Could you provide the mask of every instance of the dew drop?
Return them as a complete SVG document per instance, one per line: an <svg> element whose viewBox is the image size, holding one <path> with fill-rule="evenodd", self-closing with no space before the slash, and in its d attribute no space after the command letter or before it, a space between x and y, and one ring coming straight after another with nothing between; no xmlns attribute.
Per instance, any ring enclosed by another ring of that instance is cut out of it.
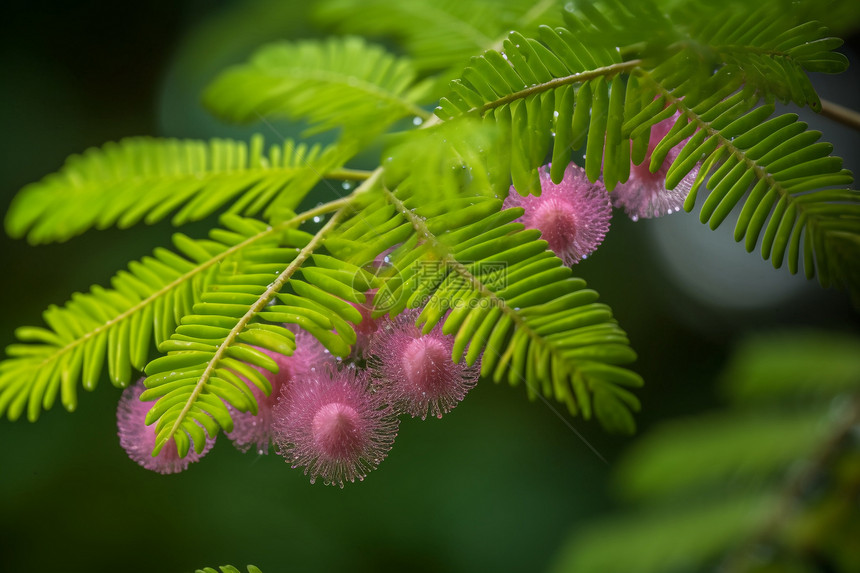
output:
<svg viewBox="0 0 860 573"><path fill-rule="evenodd" d="M312 218L315 223L318 223L322 221L322 217L318 216L316 216Z"/></svg>
<svg viewBox="0 0 860 573"><path fill-rule="evenodd" d="M343 189L348 191L348 190L352 189L353 185L354 184L350 181L343 181L341 185Z"/></svg>
<svg viewBox="0 0 860 573"><path fill-rule="evenodd" d="M412 121L413 125L418 126L422 124L423 123L423 119L417 116L412 119Z"/></svg>

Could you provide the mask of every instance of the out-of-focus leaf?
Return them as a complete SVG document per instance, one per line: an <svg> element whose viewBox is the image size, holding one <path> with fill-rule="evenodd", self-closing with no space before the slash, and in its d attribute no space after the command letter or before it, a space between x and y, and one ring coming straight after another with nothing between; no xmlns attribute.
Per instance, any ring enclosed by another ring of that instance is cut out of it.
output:
<svg viewBox="0 0 860 573"><path fill-rule="evenodd" d="M723 376L723 387L727 395L736 402L745 403L769 402L779 398L825 397L853 389L860 389L860 340L857 336L817 331L794 331L747 339L735 353Z"/></svg>
<svg viewBox="0 0 860 573"><path fill-rule="evenodd" d="M572 537L551 569L552 573L604 573L613 572L636 573L652 573L668 571L695 571L702 564L715 557L725 548L749 537L767 518L775 499L770 494L713 500L706 503L667 508L659 513L638 514L594 524Z"/></svg>
<svg viewBox="0 0 860 573"><path fill-rule="evenodd" d="M825 408L817 407L807 411L776 414L718 414L666 423L640 440L618 466L617 484L624 495L634 498L646 498L664 495L676 495L685 491L706 486L719 486L729 481L734 483L761 480L783 469L793 461L811 453L827 428Z"/></svg>

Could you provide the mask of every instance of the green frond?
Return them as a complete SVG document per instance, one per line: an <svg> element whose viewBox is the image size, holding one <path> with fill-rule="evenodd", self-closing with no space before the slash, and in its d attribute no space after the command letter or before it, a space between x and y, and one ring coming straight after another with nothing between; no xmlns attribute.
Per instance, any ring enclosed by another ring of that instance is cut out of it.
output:
<svg viewBox="0 0 860 573"><path fill-rule="evenodd" d="M357 37L346 37L290 43L284 42L267 45L256 52L248 63L233 67L220 74L207 89L204 95L204 105L218 117L233 122L252 122L271 115L279 115L309 121L309 133L339 128L351 134L381 133L390 124L406 116L428 117L428 113L418 105L423 88L415 83L415 73L411 63Z"/></svg>
<svg viewBox="0 0 860 573"><path fill-rule="evenodd" d="M623 62L617 51L583 45L575 34L566 29L540 26L541 42L513 32L504 42L502 54L492 50L472 60L461 77L451 83L452 93L442 99L435 113L444 120L473 116L480 117L498 127L502 138L501 147L509 149L511 178L519 193L540 193L538 167L544 164L552 145L552 179L558 183L571 159L571 150L580 148L587 143L586 169L590 179L595 180L599 177L604 155L604 139L607 147L606 178L615 172L617 180L625 168L624 158L629 156L620 136L626 90L619 74L637 67L640 61Z"/></svg>
<svg viewBox="0 0 860 573"><path fill-rule="evenodd" d="M422 308L418 321L426 333L441 321L444 333L456 336L452 358L472 365L480 361L482 377L524 386L530 398L547 397L565 403L573 414L596 418L612 432L632 433L636 427L631 412L639 409L639 400L627 389L642 385L641 377L621 366L636 359L623 330L617 325L608 306L597 302L599 296L549 251L536 230L524 230L522 224L512 222L523 213L518 209L502 211L500 199L483 196L426 199L426 195L402 188L395 193L388 192L346 221L325 245L338 257L361 266L389 249L390 266L378 274L383 284L374 297L375 313L396 315L408 308Z"/></svg>
<svg viewBox="0 0 860 573"><path fill-rule="evenodd" d="M703 2L698 6L688 8L698 12L687 32L691 41L700 49L707 63L716 62L741 74L746 85L754 88L763 96L773 96L783 103L793 102L801 106L808 106L817 111L821 111L821 103L808 76L808 72L840 73L846 70L849 62L843 54L833 51L844 43L841 39L830 36L827 28L818 22L810 21L797 24L792 17L771 4L758 6L754 3L734 6L730 11L721 5L719 14L715 11L712 3ZM711 5L702 11L702 5Z"/></svg>
<svg viewBox="0 0 860 573"><path fill-rule="evenodd" d="M200 569L195 570L195 573L220 573L242 573L242 571L233 566L229 565L223 565L216 570L215 568L207 567ZM247 565L247 573L262 573L262 571L258 568L253 565Z"/></svg>
<svg viewBox="0 0 860 573"><path fill-rule="evenodd" d="M471 118L464 118L455 122L438 123L423 129L409 131L396 138L385 152L383 180L387 188L411 188L437 197L448 198L458 195L505 195L510 187L510 181L506 170L505 157L500 151L498 132L494 125Z"/></svg>
<svg viewBox="0 0 860 573"><path fill-rule="evenodd" d="M573 150L585 146L585 169L590 181L601 177L609 191L629 177L631 159L638 164L645 158L651 126L680 110L684 115L651 156L651 170L657 170L672 147L691 138L669 171L666 187L672 188L701 162L698 182L713 190L702 208L701 219L716 229L749 189L753 188L737 223L736 240L745 238L748 251L754 248L763 229L762 254L778 267L787 259L790 272L796 273L802 256L807 277L817 274L823 285L846 285L856 292L860 286L860 214L855 207L860 194L853 190L832 188L852 182L851 174L841 168L841 159L829 157L830 149L792 115L768 120L774 109L773 105L758 106L762 94L773 94L741 72L739 62L699 57L701 50L682 41L661 47L660 42L674 39L656 34L653 44L636 47L641 59L623 60L624 51L602 41L585 42L605 32L609 38L622 33L609 22L654 21L658 30L667 27L664 17L643 7L627 8L616 1L582 5L583 16L565 13L570 28L540 28L540 41L512 33L501 53L490 51L473 60L460 79L451 82L452 93L441 101L436 115L452 123L476 116L498 128L501 141L495 169L508 173L520 194L541 192L537 168L546 163L551 148L552 181L560 182ZM759 42L755 50L787 49L796 59L782 71L766 68L771 81L812 97L805 72L830 69L821 62L842 58L831 51L836 45L819 25L784 29L768 21L768 27L754 30L741 26L737 37L728 30L701 32L711 41ZM690 211L696 199L696 185L685 207ZM653 57L656 52L667 57L662 60Z"/></svg>
<svg viewBox="0 0 860 573"><path fill-rule="evenodd" d="M857 190L831 188L853 182L851 172L842 168L842 160L829 155L832 145L816 142L821 133L811 131L793 114L772 117L774 105L757 106L758 98L753 89L740 87L741 80L728 71L719 72L704 82L691 82L676 75L670 61L650 71L636 70L636 75L669 105L668 110L678 109L682 115L651 155L651 169L656 169L664 160L670 148L690 138L667 172L666 186L671 189L701 161L696 181L685 203L685 209L690 212L695 204L701 183L706 180L710 192L700 211L700 220L715 230L738 204L743 204L735 229L735 241L744 240L746 249L752 251L761 237L761 254L778 268L786 261L792 275L798 271L802 259L807 278L814 277L817 268L820 283L843 285L855 292L860 288L860 208L860 194ZM624 125L631 133L646 132L658 116L642 121L634 118Z"/></svg>
<svg viewBox="0 0 860 573"><path fill-rule="evenodd" d="M834 50L842 44L842 40L830 36L827 28L818 22L798 19L795 13L770 3L717 3L701 0L686 2L666 13L651 2L624 3L619 0L601 0L597 2L577 2L576 8L564 13L566 26L585 44L619 51L627 59L642 58L646 67L676 53L686 53L685 60L675 60L676 71L695 76L694 67L709 72L724 67L741 77L746 85L755 89L761 97L775 97L786 104L790 101L820 111L820 101L808 77L809 72L840 73L847 68L847 58Z"/></svg>
<svg viewBox="0 0 860 573"><path fill-rule="evenodd" d="M216 262L222 258L222 245L212 241L196 241L177 233L173 241L181 256L165 249L157 249L152 256L130 264L128 270L119 272L112 280L110 289L94 286L88 294L76 293L64 307L50 306L42 316L48 327L21 327L15 332L20 343L6 347L7 359L0 363L0 414L5 412L11 421L17 419L26 408L29 420L35 421L43 408L50 409L60 392L63 404L69 412L76 409L78 383L91 392L98 384L106 359L110 380L115 386L125 387L132 381L132 369L143 370L153 339L158 343L168 338L183 315L189 313L212 276Z"/></svg>
<svg viewBox="0 0 860 573"><path fill-rule="evenodd" d="M207 432L212 437L220 430L232 431L232 421L227 406L256 413L257 403L245 379L268 395L272 391L270 383L254 366L277 372L277 363L257 347L290 356L295 348L294 333L283 324L294 324L316 337L334 356L346 356L357 338L348 321L359 322L362 316L348 303L363 303L365 291L375 286L374 278L357 267L319 253L323 238L339 223L352 197L337 202L341 207L315 235L281 225L279 230L265 232L278 238L277 245L256 244L241 251L241 259L229 266L222 265L221 270L169 339L158 345L159 351L166 354L145 365L147 390L140 396L143 401L156 401L146 418L147 425L155 423L156 440L155 455L173 439L180 456L185 456L192 444L198 452L205 446ZM247 244L249 240L236 228L224 236L224 240L236 244ZM245 231L254 237L263 223L244 221ZM372 186L377 176L365 183Z"/></svg>
<svg viewBox="0 0 860 573"><path fill-rule="evenodd" d="M511 155L510 173L515 187L520 193L539 193L538 167L546 163L551 149L552 180L559 182L574 150L586 146L585 169L592 182L602 175L609 191L629 177L631 134L621 127L637 120L668 117L660 114L666 100L653 101L658 92L650 86L640 84L636 75L659 67L688 89L716 75L719 84L711 86L720 93L725 85L746 86L752 97L775 97L820 109L820 102L806 74L813 71L837 72L845 69L845 57L833 51L842 41L828 36L825 27L815 24L795 26L789 20L772 17L770 12L743 13L734 27L713 27L721 18L691 17L674 21L649 2L623 3L618 0L595 2L581 2L574 11L564 11L566 27L540 26L537 40L513 31L500 47L473 58L461 77L451 82L451 92L441 100L436 112L444 121L474 115L499 126ZM640 160L647 146L647 132L640 130L632 135L634 159Z"/></svg>
<svg viewBox="0 0 860 573"><path fill-rule="evenodd" d="M136 377L132 370L143 370L147 363L153 339L158 348L179 348L197 341L188 338L187 330L196 335L198 331L184 325L190 320L187 316L202 308L222 308L224 295L207 291L213 284L219 273L228 272L276 246L281 236L296 237L298 232L289 228L329 208L324 206L270 227L262 222L233 215L222 216L224 229L213 229L208 240L193 240L182 234L173 236L178 254L159 247L151 256L130 264L128 270L114 275L110 289L94 286L88 294L76 293L64 307L51 306L43 315L47 327L21 327L15 333L20 342L6 347L7 359L0 363L0 416L5 412L10 420L18 419L26 407L28 419L35 422L42 409L51 409L59 393L66 410L76 409L78 383L91 392L98 383L106 361L109 378L116 387L125 387ZM246 335L250 343L265 346L266 332ZM206 325L217 330L218 323ZM260 276L271 278L271 273Z"/></svg>
<svg viewBox="0 0 860 573"><path fill-rule="evenodd" d="M141 221L152 224L173 213L172 222L177 225L203 218L232 201L229 212L251 216L262 211L271 216L273 207L283 210L294 209L321 177L342 177L351 175L338 169L356 150L347 143L325 147L287 141L265 152L263 136L257 135L248 143L217 138L210 141L159 139L145 137L124 139L70 157L59 171L23 188L13 201L5 221L7 232L14 237L26 236L31 243L62 241L93 227L104 228L114 225L125 228Z"/></svg>
<svg viewBox="0 0 860 573"><path fill-rule="evenodd" d="M320 4L316 12L318 19L342 32L394 37L401 41L419 71L436 71L452 68L461 68L474 55L496 46L510 29L516 29L526 33L534 32L540 23L547 24L560 23L561 0L508 0L502 3L491 0L414 0L407 2L392 0L328 0Z"/></svg>

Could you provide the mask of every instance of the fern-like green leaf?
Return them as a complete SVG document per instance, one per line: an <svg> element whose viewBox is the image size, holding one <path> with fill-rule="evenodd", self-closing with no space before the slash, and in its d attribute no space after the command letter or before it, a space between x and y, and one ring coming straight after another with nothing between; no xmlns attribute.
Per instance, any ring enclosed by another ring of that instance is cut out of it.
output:
<svg viewBox="0 0 860 573"><path fill-rule="evenodd" d="M765 27L699 32L705 38L749 45L750 61L728 58L718 49L702 60L696 48L683 42L660 45L676 38L669 33L652 37L652 44L635 46L640 59L624 60L624 51L600 36L618 40L634 21L653 21L659 32L671 23L653 9L627 8L614 1L582 5L583 14L566 13L571 29L542 27L540 41L512 33L500 53L490 51L474 59L461 78L451 83L452 93L441 101L436 114L449 122L477 116L499 128L502 149L509 148L509 166L503 166L520 193L540 193L538 167L545 163L552 143L551 178L558 183L571 159L571 150L586 145L585 170L592 182L601 176L608 189L628 179L631 161L639 163L645 158L651 126L679 111L684 114L651 155L651 171L657 171L671 148L690 138L686 146L669 171L666 185L671 189L700 162L704 165L685 206L690 211L696 199L698 184L706 180L712 192L702 208L701 219L716 228L751 188L737 225L736 240L745 238L748 251L755 247L763 229L762 254L778 267L787 259L790 272L797 273L802 255L807 277L817 274L823 285L838 284L860 293L860 224L857 191L831 188L852 182L851 173L841 168L841 159L829 156L832 147L821 142L791 115L770 119L774 106L758 106L762 95L786 97L752 79L743 66L759 70L755 57L773 57L773 50L785 50L791 63L765 73L776 85L789 86L795 101L816 105L805 71L837 71L842 57L831 52L837 45L820 26L785 27L785 22L768 20Z"/></svg>
<svg viewBox="0 0 860 573"><path fill-rule="evenodd" d="M406 116L428 117L427 112L417 105L422 96L422 86L415 86L415 73L410 63L356 37L345 37L326 40L271 44L258 50L248 63L230 68L217 77L204 93L204 104L218 117L233 122L251 122L270 115L278 115L310 121L310 132L339 128L353 134L380 133L388 125Z"/></svg>
<svg viewBox="0 0 860 573"><path fill-rule="evenodd" d="M674 31L684 28L684 22L673 22L648 2L627 6L615 0L593 4L584 2L578 12L564 12L568 28L540 26L539 41L513 32L498 52L491 50L471 62L460 78L451 82L451 93L441 101L436 113L445 120L473 114L500 125L509 138L514 160L510 170L514 185L521 193L536 193L540 187L536 168L545 163L552 142L552 180L558 182L571 159L570 151L586 145L585 168L592 181L602 174L608 190L628 177L631 135L620 128L634 118L662 118L665 101L653 102L656 93L633 78L625 81L624 77L660 62L678 84L684 83L687 90L717 73L722 85L710 86L717 90L734 81L736 88L745 83L755 96L773 96L821 108L806 73L810 71L838 72L844 69L845 57L833 51L841 42L827 36L821 25L791 26L781 19L769 19L765 30L754 17L749 25L734 29L691 31L705 42L728 42L714 47ZM639 130L633 136L634 149L647 142L647 131ZM641 34L629 34L631 29L643 30Z"/></svg>
<svg viewBox="0 0 860 573"><path fill-rule="evenodd" d="M687 6L679 16L682 20L693 10L699 10L698 17L686 19L692 23L686 31L690 41L694 43L707 60L718 62L738 71L742 76L746 85L753 87L763 96L774 96L784 103L793 102L820 112L821 103L808 77L807 72L840 73L847 69L848 63L846 56L834 50L843 44L841 39L830 36L827 28L816 21L797 22L793 16L768 3L758 6L754 4L732 6L728 9L722 6L717 12L711 2L697 2Z"/></svg>
<svg viewBox="0 0 860 573"><path fill-rule="evenodd" d="M256 412L257 404L245 378L268 395L271 391L270 383L253 365L277 372L277 364L257 347L288 355L295 349L294 334L282 325L294 324L311 333L334 355L346 357L357 338L348 321L359 322L362 316L349 304L365 302L363 292L374 286L373 277L355 266L318 253L322 240L345 213L343 206L314 236L292 228L278 231L278 246L258 245L243 250L242 259L220 273L170 338L159 345L159 350L167 354L150 362L145 368L147 390L141 395L141 400L157 400L147 416L147 424L156 423L155 454L173 440L180 456L185 456L192 444L199 453L207 440L203 427L211 437L220 430L232 431L232 423L227 404L241 411ZM247 237L235 236L229 243L246 244L253 237L268 232L263 224L245 221Z"/></svg>
<svg viewBox="0 0 860 573"><path fill-rule="evenodd" d="M538 23L560 23L561 2L557 0L509 0L502 3L490 0L414 0L407 2L392 0L329 0L320 4L317 10L318 19L344 32L396 37L400 40L420 71L437 71L453 67L461 69L469 58L495 46L508 31L515 28L525 33L534 31Z"/></svg>
<svg viewBox="0 0 860 573"><path fill-rule="evenodd" d="M745 240L746 249L751 252L761 237L761 254L778 268L787 260L792 275L799 270L801 256L807 278L817 275L822 285L838 284L857 292L860 287L858 268L860 261L860 194L856 190L830 188L853 182L852 173L842 168L842 160L829 155L832 145L816 142L821 133L810 131L792 114L773 117L773 105L757 106L758 97L751 88L736 89L740 80L731 78L733 72L718 73L697 86L671 71L668 62L650 71L636 70L642 82L653 87L659 96L683 114L651 155L651 168L656 169L664 160L670 148L689 138L682 151L668 170L666 186L672 189L701 159L702 167L685 204L686 211L693 210L701 182L707 179L707 187L711 191L701 208L700 220L715 230L738 204L743 204L735 229L735 240ZM624 126L633 133L648 127L654 118L638 124L635 117Z"/></svg>
<svg viewBox="0 0 860 573"><path fill-rule="evenodd" d="M624 62L617 51L583 45L576 35L563 28L540 27L541 42L513 32L503 43L503 52L489 51L472 61L461 78L451 83L452 93L441 100L437 113L442 119L451 120L464 116L477 116L495 124L501 130L502 146L510 149L510 174L517 190L522 193L540 193L538 167L544 164L552 145L552 179L558 183L571 159L571 150L586 145L585 167L590 179L597 180L603 167L608 188L614 186L610 179L626 181L629 159L629 141L621 138L621 123L623 119L625 88L619 74L639 66L639 61ZM604 166L604 140L607 146L606 161Z"/></svg>
<svg viewBox="0 0 860 573"><path fill-rule="evenodd" d="M273 228L261 222L230 215L222 217L226 228L212 230L209 240L193 240L181 234L174 235L174 243L181 256L166 249L157 249L152 256L130 264L128 271L121 271L111 281L112 288L93 287L88 294L75 294L64 307L50 307L43 315L48 328L23 326L15 332L21 343L6 348L7 359L0 363L0 416L4 413L13 421L26 409L29 420L36 421L42 409L51 409L59 393L66 410L73 411L77 404L77 387L79 383L87 390L93 390L98 383L106 361L110 380L115 386L126 387L134 377L132 370L142 370L147 363L152 342L160 346L177 343L169 340L172 334L182 340L186 329L178 324L200 306L219 305L219 295L205 291L223 265L231 269L247 256L244 251L253 246L259 250L277 245L278 234L322 209L286 220Z"/></svg>
<svg viewBox="0 0 860 573"><path fill-rule="evenodd" d="M14 237L26 236L32 244L65 240L92 227L103 228L114 225L124 228L143 220L150 225L174 212L173 223L179 225L205 217L233 200L229 212L251 215L264 211L270 217L275 206L281 210L294 209L321 176L338 177L355 177L349 172L338 169L356 150L346 143L324 148L318 145L309 146L288 140L264 153L263 136L254 136L249 143L217 139L208 142L144 138L132 138L87 150L84 154L71 156L60 171L26 187L16 196L6 217L6 230Z"/></svg>
<svg viewBox="0 0 860 573"><path fill-rule="evenodd" d="M529 396L553 398L566 404L571 412L588 419L594 416L612 432L633 433L635 425L631 412L639 410L639 401L627 388L641 386L641 377L620 366L636 359L623 330L618 327L608 306L596 302L598 295L548 251L537 230L527 230L513 221L523 213L519 208L500 212L501 200L483 196L428 200L425 194L399 188L396 194L389 192L344 223L326 245L340 258L361 265L389 250L390 269L379 274L384 283L373 300L378 314L389 313L393 316L408 308L422 308L418 321L426 333L442 320L444 332L455 336L452 359L474 365L480 359L482 376L526 387Z"/></svg>
<svg viewBox="0 0 860 573"><path fill-rule="evenodd" d="M510 180L507 175L505 157L501 152L498 130L491 124L467 118L459 121L436 124L401 134L386 151L383 176L385 185L390 188L411 188L442 198L449 198L458 195L505 195L510 187Z"/></svg>
<svg viewBox="0 0 860 573"><path fill-rule="evenodd" d="M747 86L756 89L761 97L775 97L784 103L791 102L820 111L820 101L808 77L807 72L839 73L847 69L847 57L833 50L842 44L842 40L830 36L826 27L815 21L799 21L794 13L772 4L739 3L728 6L702 0L683 3L667 15L651 2L623 3L618 0L601 0L597 2L579 2L575 9L565 12L565 23L585 44L620 51L627 59L638 58L653 61L680 51L688 55L677 69L695 67L707 70L724 67L739 75Z"/></svg>

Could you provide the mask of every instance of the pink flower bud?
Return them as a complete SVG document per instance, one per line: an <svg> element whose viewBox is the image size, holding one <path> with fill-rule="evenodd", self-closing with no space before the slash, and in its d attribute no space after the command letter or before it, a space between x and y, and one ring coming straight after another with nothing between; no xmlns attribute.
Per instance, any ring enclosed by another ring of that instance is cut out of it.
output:
<svg viewBox="0 0 860 573"><path fill-rule="evenodd" d="M373 340L372 349L373 356L369 362L372 379L380 394L396 408L414 417L425 419L428 413L440 417L454 408L476 384L479 376L479 369L476 365L471 367L452 361L453 336L442 335L441 323L424 336L414 324L417 313L407 311L385 326Z"/></svg>
<svg viewBox="0 0 860 573"><path fill-rule="evenodd" d="M171 474L180 472L186 469L190 463L197 461L211 449L215 441L214 437L207 437L205 448L199 455L192 447L184 458L179 457L175 441L171 438L162 448L157 456L151 456L156 440L155 423L149 426L143 422L154 402L140 402L139 397L145 389L142 378L138 381L124 390L118 404L117 417L118 433L121 445L130 458L145 468L163 474Z"/></svg>
<svg viewBox="0 0 860 573"><path fill-rule="evenodd" d="M371 393L367 377L357 372L354 368L348 367L340 370L329 368L309 374L293 381L274 409L274 440L282 456L294 467L304 467L312 482L321 477L325 484L336 484L342 487L346 481L361 480L383 460L393 445L399 423L393 410L378 395Z"/></svg>
<svg viewBox="0 0 860 573"><path fill-rule="evenodd" d="M250 412L240 412L229 406L229 411L234 423L232 432L227 434L237 449L245 453L253 446L258 454L267 454L272 437L273 410L284 388L293 380L313 372L335 362L330 353L311 335L303 330L298 330L296 337L296 351L290 356L258 348L277 362L280 369L277 374L260 367L254 367L268 379L272 386L272 393L267 396L253 383L246 381L258 404L258 411L256 415Z"/></svg>
<svg viewBox="0 0 860 573"><path fill-rule="evenodd" d="M595 250L600 245L608 231L611 217L611 205L609 195L600 180L594 183L588 181L584 169L572 163L566 169L562 181L556 185L551 181L547 166L540 169L541 196L522 196L512 187L504 204L504 208L521 207L526 211L519 220L528 228L538 229L551 250L568 266L577 263Z"/></svg>
<svg viewBox="0 0 860 573"><path fill-rule="evenodd" d="M680 211L698 173L698 165L672 190L667 189L665 183L668 170L681 151L687 140L681 142L670 150L663 163L655 173L650 171L651 156L658 144L669 132L680 114L676 113L674 116L652 126L647 153L642 163L637 165L631 163L630 176L627 182L618 184L611 194L613 206L624 209L634 222L640 218L654 218Z"/></svg>

